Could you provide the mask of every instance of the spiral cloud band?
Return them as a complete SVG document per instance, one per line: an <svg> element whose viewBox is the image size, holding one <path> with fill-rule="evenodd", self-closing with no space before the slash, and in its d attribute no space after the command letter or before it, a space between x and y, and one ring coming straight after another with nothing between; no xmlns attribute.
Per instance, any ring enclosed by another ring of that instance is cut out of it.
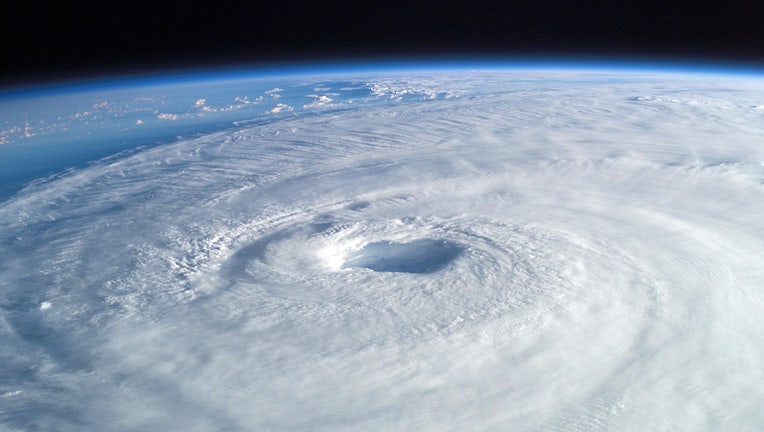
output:
<svg viewBox="0 0 764 432"><path fill-rule="evenodd" d="M672 74L496 71L469 75L438 72L382 79L359 77L383 103L282 117L107 159L47 182L34 183L0 205L0 365L0 426L6 430L760 430L764 425L764 82L762 78Z"/></svg>

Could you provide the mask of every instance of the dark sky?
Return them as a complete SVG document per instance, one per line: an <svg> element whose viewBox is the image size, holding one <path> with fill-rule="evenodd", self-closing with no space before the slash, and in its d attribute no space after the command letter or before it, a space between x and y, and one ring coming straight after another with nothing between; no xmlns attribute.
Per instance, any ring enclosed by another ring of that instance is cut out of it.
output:
<svg viewBox="0 0 764 432"><path fill-rule="evenodd" d="M611 0L397 1L274 0L270 2L209 0L203 2L185 1L155 1L47 2L28 0L2 6L2 67L0 81L6 83L121 73L155 72L167 69L218 66L227 64L256 65L274 62L320 61L341 59L446 57L450 55L507 56L617 57L635 60L642 58L653 59L740 62L764 65L764 3L760 0Z"/></svg>

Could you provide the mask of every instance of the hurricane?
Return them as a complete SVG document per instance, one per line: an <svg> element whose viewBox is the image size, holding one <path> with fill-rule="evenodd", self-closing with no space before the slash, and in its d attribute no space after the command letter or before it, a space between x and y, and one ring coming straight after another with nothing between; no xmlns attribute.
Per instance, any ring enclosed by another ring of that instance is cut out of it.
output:
<svg viewBox="0 0 764 432"><path fill-rule="evenodd" d="M310 98L303 111L274 107L268 121L237 122L237 126L109 157L26 186L0 205L0 430L30 430L760 430L764 425L764 146L764 79L754 76L623 71L432 71L346 76L378 102L355 105L338 94Z"/></svg>

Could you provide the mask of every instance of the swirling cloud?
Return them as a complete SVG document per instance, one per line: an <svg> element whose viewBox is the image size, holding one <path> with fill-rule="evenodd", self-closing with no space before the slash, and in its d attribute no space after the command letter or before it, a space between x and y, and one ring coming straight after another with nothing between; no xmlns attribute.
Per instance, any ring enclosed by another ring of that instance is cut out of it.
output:
<svg viewBox="0 0 764 432"><path fill-rule="evenodd" d="M31 186L0 206L2 275L0 424L10 429L108 429L235 430L447 430L626 429L755 430L762 427L764 322L761 318L764 248L764 131L761 127L764 81L727 78L559 73L539 80L521 72L436 76L412 79L412 92L405 90L406 77L372 87L389 100L359 109L289 117L149 149L72 172L52 182Z"/></svg>

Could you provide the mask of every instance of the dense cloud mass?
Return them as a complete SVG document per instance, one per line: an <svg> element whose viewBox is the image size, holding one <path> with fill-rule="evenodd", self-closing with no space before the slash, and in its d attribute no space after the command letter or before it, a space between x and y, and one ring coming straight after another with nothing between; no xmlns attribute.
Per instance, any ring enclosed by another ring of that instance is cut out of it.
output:
<svg viewBox="0 0 764 432"><path fill-rule="evenodd" d="M0 426L4 430L723 430L752 431L764 428L764 217L764 80L733 76L566 72L537 74L507 71L471 75L436 73L376 81L372 88L389 99L378 105L292 116L152 148L88 166L51 181L33 184L0 205Z"/></svg>

